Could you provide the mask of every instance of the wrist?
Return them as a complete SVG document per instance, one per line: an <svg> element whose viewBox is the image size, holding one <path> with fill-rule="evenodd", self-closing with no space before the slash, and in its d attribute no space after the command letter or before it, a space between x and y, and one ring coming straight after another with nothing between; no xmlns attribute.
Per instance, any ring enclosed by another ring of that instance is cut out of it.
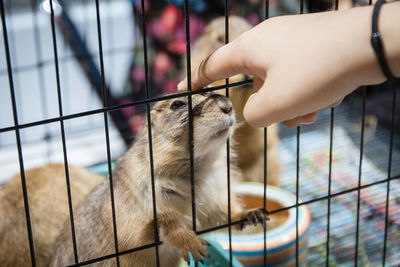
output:
<svg viewBox="0 0 400 267"><path fill-rule="evenodd" d="M379 33L380 31L383 46L384 54L390 70L396 78L400 78L400 15L400 2L393 2L384 4L381 9L381 13L379 16L378 25Z"/></svg>
<svg viewBox="0 0 400 267"><path fill-rule="evenodd" d="M357 87L363 85L369 85L383 83L386 79L380 67L374 50L371 44L371 32L373 6L369 6L336 12L334 22L339 24L339 33L333 38L341 38L337 45L342 46L343 52L339 51L345 73L343 77L348 80L351 86ZM398 16L400 9L400 2L395 3L388 3L383 5L379 16L378 27L381 37L383 45L383 53L390 69L394 76L400 77L400 30L397 25L400 25L400 16Z"/></svg>
<svg viewBox="0 0 400 267"><path fill-rule="evenodd" d="M354 42L352 46L357 51L354 51L356 59L352 67L356 77L358 77L357 86L365 85L378 84L383 82L387 79L380 66L376 55L370 41L372 32L371 28L372 24L373 5L368 7L358 8L353 10L355 14L352 18L355 27L353 28ZM384 4L381 9L378 21L378 31L381 37L384 57L388 64L390 70L395 77L400 77L400 30L398 26L400 23L400 16L398 16L400 9L400 2Z"/></svg>
<svg viewBox="0 0 400 267"><path fill-rule="evenodd" d="M373 6L368 6L345 11L343 22L343 26L349 28L348 45L351 54L347 60L349 65L349 74L353 77L356 87L367 85L378 84L384 82L386 78L381 70L373 48L371 44L371 30Z"/></svg>

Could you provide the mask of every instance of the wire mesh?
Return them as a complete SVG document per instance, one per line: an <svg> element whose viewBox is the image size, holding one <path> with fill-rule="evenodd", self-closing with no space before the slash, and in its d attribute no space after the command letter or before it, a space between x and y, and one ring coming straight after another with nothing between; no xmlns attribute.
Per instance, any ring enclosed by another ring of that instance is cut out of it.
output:
<svg viewBox="0 0 400 267"><path fill-rule="evenodd" d="M224 89L229 98L229 88L252 83L252 79L233 83L227 78L224 85L207 87L203 89L194 91L191 86L191 73L190 0L185 0L182 7L185 20L187 81L188 91L161 96L152 96L150 92L148 62L147 23L146 18L145 1L141 0L141 24L143 37L146 95L145 99L132 101L126 104L119 104L111 101L111 106L108 98L110 94L107 87L104 66L104 53L119 53L123 48L116 50L103 50L102 39L100 5L99 0L95 0L97 29L98 55L100 70L100 82L102 90L102 107L81 112L65 115L63 111L63 102L61 89L59 63L75 56L60 57L58 53L55 17L52 1L50 1L50 17L57 93L58 99L58 116L50 118L20 124L18 118L16 96L13 73L34 69L42 70L43 66L54 64L49 60L43 59L39 48L41 45L35 17L33 23L37 59L37 63L13 68L9 41L4 1L0 0L0 6L4 44L7 67L0 70L0 75L7 73L9 82L14 125L0 128L0 133L15 132L19 163L30 252L32 266L36 266L35 251L32 232L27 188L26 187L23 148L20 135L20 130L42 125L58 122L60 126L69 208L69 220L71 227L72 242L75 263L69 266L83 266L114 258L118 267L120 265L119 257L131 253L150 248L155 248L157 263L160 267L159 246L164 243L160 239L157 217L156 194L155 185L150 105L155 102L181 97L187 97L188 101L189 125L189 148L193 231L199 235L222 229L228 228L229 240L229 258L231 267L233 262L232 243L232 226L241 224L245 220L231 221L230 143L229 138L226 145L227 159L226 163L227 173L228 211L227 224L220 225L206 229L197 230L196 219L196 199L194 153L194 141L192 105L192 95ZM65 134L64 121L102 113L104 117L104 128L106 139L107 165L109 177L115 253L85 261L79 261L74 224L74 216L69 176L67 142ZM122 251L119 250L113 186L112 161L109 127L109 113L127 108L137 106L146 104L150 165L154 228L154 243ZM296 204L269 211L270 215L296 208L296 245L295 262L296 266L300 266L299 241L299 208L305 205L327 200L326 253L326 266L330 266L331 204L332 198L357 191L357 210L354 266L359 264L359 250L361 190L380 184L387 183L382 264L386 265L390 185L391 181L399 179L400 176L392 176L392 159L395 130L396 100L396 88L399 88L399 79L388 82L393 91L391 113L390 143L388 157L387 178L367 184L362 184L362 167L364 152L365 111L367 94L367 88L363 88L358 175L358 185L353 188L332 193L332 181L333 141L335 114L335 108L330 109L329 148L329 169L327 194L323 196L304 201L299 199L301 149L300 145L301 127L297 128L296 136L297 140L296 155ZM267 208L267 185L268 181L267 172L268 163L267 152L268 129L264 128L264 160L263 165L264 177L263 209ZM225 43L229 43L229 1L225 0ZM264 237L264 244L263 261L265 267L268 263L267 242L267 225L263 227ZM269 1L265 0L265 19L269 19ZM300 14L304 14L304 0L299 1ZM39 70L39 81L42 88L44 83L43 73ZM96 53L86 53L81 58L94 58ZM37 13L35 2L31 5L33 13ZM339 8L339 1L335 0L334 10ZM47 113L45 105L42 113ZM46 98L44 90L41 97ZM132 50L131 46L125 49Z"/></svg>

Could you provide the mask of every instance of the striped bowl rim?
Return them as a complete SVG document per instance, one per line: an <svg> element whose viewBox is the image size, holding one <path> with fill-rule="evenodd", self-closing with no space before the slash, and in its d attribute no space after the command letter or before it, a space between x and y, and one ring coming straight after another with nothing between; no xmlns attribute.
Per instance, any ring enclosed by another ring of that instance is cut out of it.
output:
<svg viewBox="0 0 400 267"><path fill-rule="evenodd" d="M288 210L289 214L288 219L280 226L267 232L267 252L272 252L284 249L293 244L296 239L296 208ZM232 249L235 254L257 254L264 251L264 232L245 235L232 235ZM267 188L267 201L272 200L278 203L283 207L291 206L296 204L296 196L291 193L280 188L268 185ZM248 182L244 182L238 184L233 187L233 190L238 193L242 193L259 196L263 196L264 192L264 185L260 183ZM305 237L310 223L310 214L306 206L303 205L298 208L299 212L299 220L298 227L299 241ZM229 235L224 233L217 232L208 234L209 237L215 240L225 249L229 249Z"/></svg>

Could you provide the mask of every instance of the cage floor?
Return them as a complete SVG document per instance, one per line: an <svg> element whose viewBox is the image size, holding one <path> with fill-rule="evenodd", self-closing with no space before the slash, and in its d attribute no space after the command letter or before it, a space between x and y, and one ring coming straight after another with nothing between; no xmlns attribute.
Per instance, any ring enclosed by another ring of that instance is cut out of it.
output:
<svg viewBox="0 0 400 267"><path fill-rule="evenodd" d="M330 111L326 110L321 114L318 122L314 125L301 128L300 143L299 196L302 201L308 201L326 196L328 192L329 154L329 121ZM332 194L340 192L357 187L359 176L360 152L360 128L356 118L357 114L350 116L344 111L344 107L336 111L333 135L332 184ZM360 198L360 210L358 256L358 266L378 266L382 264L385 221L387 182L361 189ZM358 192L357 190L339 195L331 199L330 230L330 249L329 266L354 266L356 239L357 207ZM376 127L368 128L366 125L364 137L364 151L361 172L361 184L365 185L383 180L387 178L389 150L389 137L387 129ZM327 222L328 200L320 200L307 205L312 216L309 239L309 249L307 257L307 266L322 266L326 263ZM386 264L390 266L399 266L400 262L400 200L400 181L397 179L390 182L390 198ZM279 150L282 167L280 186L294 194L296 194L296 159L297 145L296 130L282 127L281 132L282 137ZM400 156L399 152L394 146L392 164L392 178L400 174L399 160Z"/></svg>

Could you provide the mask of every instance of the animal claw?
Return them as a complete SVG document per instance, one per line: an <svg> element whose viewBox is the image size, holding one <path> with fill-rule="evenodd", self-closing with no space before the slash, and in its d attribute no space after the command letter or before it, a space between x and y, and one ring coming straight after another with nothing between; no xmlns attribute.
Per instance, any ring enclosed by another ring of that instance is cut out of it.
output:
<svg viewBox="0 0 400 267"><path fill-rule="evenodd" d="M259 221L257 215L254 213L250 214L252 215L252 221L254 226L256 226Z"/></svg>
<svg viewBox="0 0 400 267"><path fill-rule="evenodd" d="M264 209L265 208L261 208L259 209L250 211L247 215L246 218L246 222L240 224L241 226L241 230L243 230L244 226L251 223L255 226L259 223L261 223L265 228L266 224L266 220L267 222L269 220L268 215L269 214L268 210Z"/></svg>
<svg viewBox="0 0 400 267"><path fill-rule="evenodd" d="M184 258L184 259L187 263L190 267L190 256L189 255L185 255Z"/></svg>

